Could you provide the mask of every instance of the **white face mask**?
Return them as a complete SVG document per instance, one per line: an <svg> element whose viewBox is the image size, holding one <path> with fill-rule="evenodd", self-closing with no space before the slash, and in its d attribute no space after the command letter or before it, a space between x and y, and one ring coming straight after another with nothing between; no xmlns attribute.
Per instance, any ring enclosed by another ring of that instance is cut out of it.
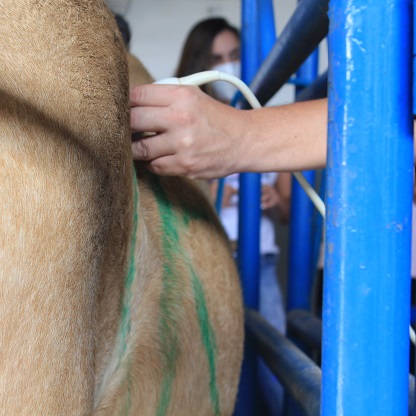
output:
<svg viewBox="0 0 416 416"><path fill-rule="evenodd" d="M214 81L211 85L214 96L219 100L225 102L230 102L238 90L235 86L225 81ZM228 74L233 75L239 78L240 76L241 66L240 61L234 61L221 64L213 67L212 70L217 70Z"/></svg>

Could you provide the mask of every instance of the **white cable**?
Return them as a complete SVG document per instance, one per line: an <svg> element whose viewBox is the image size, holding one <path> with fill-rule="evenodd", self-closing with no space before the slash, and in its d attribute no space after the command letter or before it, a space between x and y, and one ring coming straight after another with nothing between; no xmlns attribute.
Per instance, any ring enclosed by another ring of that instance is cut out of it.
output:
<svg viewBox="0 0 416 416"><path fill-rule="evenodd" d="M162 84L185 85L193 85L197 86L220 80L226 81L232 84L241 91L244 96L252 107L253 108L262 108L259 102L255 96L246 84L238 78L232 75L216 70L210 70L197 73L187 76L179 78L175 77L168 78L155 82L155 84Z"/></svg>
<svg viewBox="0 0 416 416"><path fill-rule="evenodd" d="M238 78L232 75L216 70L211 70L209 71L204 71L180 78L168 78L156 82L156 84L192 85L197 86L211 82L220 80L229 82L239 89L253 109L257 109L262 107L257 98L246 84ZM324 203L318 194L305 178L303 174L299 172L295 172L294 175L321 215L325 218L325 207Z"/></svg>

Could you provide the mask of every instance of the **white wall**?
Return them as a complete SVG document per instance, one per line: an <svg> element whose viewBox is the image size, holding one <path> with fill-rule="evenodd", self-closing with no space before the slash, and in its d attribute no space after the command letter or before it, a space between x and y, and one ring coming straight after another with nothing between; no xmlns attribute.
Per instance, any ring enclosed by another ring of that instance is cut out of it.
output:
<svg viewBox="0 0 416 416"><path fill-rule="evenodd" d="M141 60L156 80L171 76L174 72L180 55L183 43L190 29L198 21L209 16L222 16L238 27L241 27L241 0L106 0L112 10L123 15L130 24L132 35L130 51ZM274 0L274 6L277 32L279 34L295 9L297 4L298 0ZM285 86L272 101L273 104L288 102L293 100L293 86ZM326 68L326 49L325 46L321 56L321 68Z"/></svg>

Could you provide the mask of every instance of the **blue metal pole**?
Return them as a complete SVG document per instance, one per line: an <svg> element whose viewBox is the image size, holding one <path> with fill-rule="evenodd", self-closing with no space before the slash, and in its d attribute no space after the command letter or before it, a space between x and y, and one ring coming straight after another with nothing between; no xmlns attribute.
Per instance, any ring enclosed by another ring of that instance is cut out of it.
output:
<svg viewBox="0 0 416 416"><path fill-rule="evenodd" d="M290 238L289 249L289 267L287 291L287 310L298 309L310 310L312 283L313 278L312 269L312 228L313 206L298 182L294 180L292 185ZM315 176L314 171L303 172L305 177L313 186Z"/></svg>
<svg viewBox="0 0 416 416"><path fill-rule="evenodd" d="M311 84L306 87L296 95L296 100L297 102L310 100L313 99L323 98L327 97L327 71L321 75Z"/></svg>
<svg viewBox="0 0 416 416"><path fill-rule="evenodd" d="M240 174L239 207L239 229L238 252L238 264L242 284L243 296L245 306L257 310L259 305L259 270L260 266L259 249L260 203L260 175L250 173ZM257 0L242 0L241 58L241 72L242 80L248 83L254 76L260 64L259 46L258 7ZM256 380L257 358L254 348L246 343L235 413L236 416L251 416L256 413L257 403Z"/></svg>
<svg viewBox="0 0 416 416"><path fill-rule="evenodd" d="M258 279L259 269L259 248L260 244L259 235L261 211L260 206L261 184L261 175L254 173L241 173L240 178L239 215L239 235L238 258L240 273L242 278L245 303L247 307L258 309L259 285ZM262 61L274 45L276 38L272 0L257 0L257 3L245 0L243 12L243 24L244 32L242 40L242 78L247 84L252 80Z"/></svg>
<svg viewBox="0 0 416 416"><path fill-rule="evenodd" d="M412 104L413 112L414 117L416 114L416 28L415 30L416 24L416 0L413 0L413 100ZM412 325L414 324L416 319L415 316L415 308L411 307L410 319ZM408 400L412 400L411 405L414 411L416 408L416 396L414 393L413 396ZM416 369L416 353L414 359L414 365ZM412 224L412 228L416 225Z"/></svg>
<svg viewBox="0 0 416 416"><path fill-rule="evenodd" d="M274 18L273 1L271 0L258 0L258 27L260 31L260 39L259 50L260 60L258 70L262 62L266 59L276 42L276 31ZM254 75L250 80L250 82L254 79Z"/></svg>
<svg viewBox="0 0 416 416"><path fill-rule="evenodd" d="M314 275L312 270L313 262L313 222L314 206L296 179L292 180L291 197L290 231L289 250L289 269L287 287L287 310L300 309L311 310L311 297ZM318 52L316 49L302 65L296 73L296 77L311 83L316 79L318 72ZM298 405L292 400L290 396L286 396L286 415L294 416L303 415ZM302 172L306 180L313 186L315 181L315 171ZM301 91L303 87L297 87L297 93Z"/></svg>
<svg viewBox="0 0 416 416"><path fill-rule="evenodd" d="M413 114L416 115L416 32L415 28L416 20L416 0L413 0Z"/></svg>
<svg viewBox="0 0 416 416"><path fill-rule="evenodd" d="M325 37L328 31L328 19L327 15L328 7L328 0L302 0L298 6L265 60L250 85L250 87L257 97L261 104L265 104L290 78L291 76L319 44L321 40Z"/></svg>
<svg viewBox="0 0 416 416"><path fill-rule="evenodd" d="M409 340L411 210L413 154L411 100L411 30L412 0L331 0L329 11L330 26L329 39L329 123L325 268L323 330L323 384L321 412L323 416L343 415L348 416L386 415L405 416L408 411L408 374Z"/></svg>
<svg viewBox="0 0 416 416"><path fill-rule="evenodd" d="M291 205L290 240L289 249L289 271L287 295L287 310L300 309L310 310L310 301L313 283L314 272L313 271L313 241L312 237L313 225L312 221L314 210L313 205L297 181L293 180L292 186ZM308 80L311 84L316 79L318 72L318 51L316 50L298 70L297 77ZM315 180L315 172L309 171L303 174L308 181L313 187Z"/></svg>
<svg viewBox="0 0 416 416"><path fill-rule="evenodd" d="M281 334L259 314L252 310L246 310L245 317L247 338L253 343L270 369L279 379L286 389L291 395L295 403L303 410L302 415L311 416L318 416L321 390L321 369L294 344Z"/></svg>
<svg viewBox="0 0 416 416"><path fill-rule="evenodd" d="M322 343L322 321L312 313L304 310L292 310L287 316L287 330L288 334L293 340L297 340L308 347L320 351Z"/></svg>
<svg viewBox="0 0 416 416"><path fill-rule="evenodd" d="M258 283L259 261L259 235L260 213L260 177L258 174L246 173L240 175L239 216L239 228L238 259L243 288L244 301L246 306L251 308L258 309ZM258 9L257 0L242 0L242 80L247 83L253 78L260 64L260 58L258 45L260 41L260 34L258 26Z"/></svg>

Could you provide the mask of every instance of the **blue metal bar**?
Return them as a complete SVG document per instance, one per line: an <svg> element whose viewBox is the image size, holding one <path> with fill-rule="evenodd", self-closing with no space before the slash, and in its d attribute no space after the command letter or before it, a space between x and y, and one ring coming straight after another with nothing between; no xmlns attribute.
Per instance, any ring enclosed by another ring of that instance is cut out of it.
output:
<svg viewBox="0 0 416 416"><path fill-rule="evenodd" d="M242 173L239 177L240 184L239 195L239 225L238 262L242 285L244 302L247 307L258 309L259 303L260 235L259 237L261 209L260 211L261 179L259 174L249 173ZM262 34L266 29L262 29L259 0L242 0L242 19L241 42L242 56L241 60L242 68L242 80L249 85L259 67L262 59L262 53L260 47ZM256 378L257 360L255 352L251 346L246 345L235 414L239 416L251 416L255 414L257 409L256 396Z"/></svg>
<svg viewBox="0 0 416 416"><path fill-rule="evenodd" d="M314 275L313 262L312 232L313 228L312 220L314 211L314 206L298 182L295 179L292 183L291 202L291 215L290 232L289 255L289 270L287 296L287 307L288 311L295 309L304 309L309 310L311 306L311 295ZM302 79L306 79L311 83L316 79L318 71L318 53L317 49L304 63L298 70L297 75ZM304 176L313 187L315 180L315 171L304 172Z"/></svg>
<svg viewBox="0 0 416 416"><path fill-rule="evenodd" d="M416 28L416 0L413 0L413 104L413 117L416 117ZM410 310L411 311L410 316L410 322L413 324L416 318L416 312L412 306ZM416 397L413 397L413 405L416 410ZM414 364L415 368L412 369L416 375L416 359ZM415 169L415 179L416 177L416 167ZM413 227L416 225L414 224L411 226Z"/></svg>
<svg viewBox="0 0 416 416"><path fill-rule="evenodd" d="M309 312L304 310L292 310L287 316L287 332L290 337L303 343L315 350L321 350L322 336L322 321Z"/></svg>
<svg viewBox="0 0 416 416"><path fill-rule="evenodd" d="M307 86L298 93L296 97L296 101L298 102L327 97L327 71L318 77L317 77L315 81Z"/></svg>
<svg viewBox="0 0 416 416"><path fill-rule="evenodd" d="M273 1L269 0L258 0L258 27L260 31L260 41L259 48L260 62L257 71L261 64L267 57L274 45L276 41L276 30L275 25L273 5ZM252 81L254 77L249 80Z"/></svg>
<svg viewBox="0 0 416 416"><path fill-rule="evenodd" d="M258 309L259 303L259 270L260 266L259 251L260 242L259 238L260 220L261 211L260 208L260 196L261 192L260 175L253 173L242 173L239 177L240 182L239 197L239 230L238 253L238 260L240 275L242 280L244 301L246 306L251 308Z"/></svg>
<svg viewBox="0 0 416 416"><path fill-rule="evenodd" d="M321 320L317 319L315 316L308 312L300 310L294 310L288 314L288 331L301 340L313 348L318 350L321 349L321 339L322 329ZM409 373L409 391L408 395L409 399L408 416L416 416L415 401L415 379L413 375Z"/></svg>
<svg viewBox="0 0 416 416"><path fill-rule="evenodd" d="M413 114L416 115L416 30L414 29L413 32ZM416 18L416 0L413 0L413 29L414 27L415 28Z"/></svg>
<svg viewBox="0 0 416 416"><path fill-rule="evenodd" d="M265 104L287 81L302 63L313 51L327 34L328 28L328 20L327 16L328 4L328 0L302 0L295 11L266 59L261 66L250 86L251 90L255 93L261 104Z"/></svg>
<svg viewBox="0 0 416 416"><path fill-rule="evenodd" d="M216 211L218 215L220 214L223 200L223 196L225 183L225 179L223 178L219 178L218 181L218 187L216 195L215 206Z"/></svg>
<svg viewBox="0 0 416 416"><path fill-rule="evenodd" d="M309 81L300 78L296 78L294 77L287 80L287 84L292 84L296 86L302 87L306 87L309 86Z"/></svg>
<svg viewBox="0 0 416 416"><path fill-rule="evenodd" d="M320 386L321 382L321 371L300 349L281 334L260 315L252 310L245 310L246 333L250 343L254 345L271 370L282 383L296 403L306 415L319 415ZM321 349L321 321L306 311L297 310L288 314L288 330L293 331L303 340L315 349ZM409 383L408 398L408 416L415 416L415 380L413 375L409 374L408 379Z"/></svg>
<svg viewBox="0 0 416 416"><path fill-rule="evenodd" d="M255 347L269 367L293 398L295 402L303 411L306 416L319 416L319 409L321 385L321 371L318 366L314 363L301 351L285 337L281 334L259 314L252 310L246 310L245 316L246 330L247 336L249 340Z"/></svg>
<svg viewBox="0 0 416 416"><path fill-rule="evenodd" d="M239 234L238 257L240 272L243 282L243 290L246 307L258 309L259 286L258 279L260 261L259 256L260 241L259 236L261 210L260 206L261 184L261 175L254 173L241 173L240 178L239 209ZM273 46L276 38L272 0L258 0L257 3L248 1L244 2L243 17L243 25L244 29L242 54L243 58L242 67L243 81L248 83L252 80L262 61Z"/></svg>
<svg viewBox="0 0 416 416"><path fill-rule="evenodd" d="M261 63L261 57L258 49L260 32L258 26L259 14L257 0L242 0L242 13L241 36L241 77L244 82L251 82L255 75Z"/></svg>
<svg viewBox="0 0 416 416"><path fill-rule="evenodd" d="M287 310L298 309L304 309L309 310L311 305L312 279L311 273L312 263L312 226L313 206L301 187L295 179L292 184L291 207L290 238L289 247L289 267L287 293ZM313 186L315 176L314 172L308 171L303 173L308 182Z"/></svg>
<svg viewBox="0 0 416 416"><path fill-rule="evenodd" d="M411 215L413 154L411 100L411 32L412 0L340 0L331 2L329 13L330 24L329 41L329 125L326 232L323 331L323 382L321 414L325 416L342 415L386 415L405 416L408 411L408 373L409 339Z"/></svg>
<svg viewBox="0 0 416 416"><path fill-rule="evenodd" d="M258 309L259 303L260 235L259 237L261 211L260 206L261 184L261 178L259 174L249 173L241 173L240 178L239 207L239 227L238 260L239 268L242 281L244 301L247 307ZM266 55L275 42L275 30L273 8L271 0L242 0L242 78L246 83L250 83ZM246 350L243 367L236 413L240 415L251 415L255 413L256 405L255 390L256 356L250 346L246 346Z"/></svg>

